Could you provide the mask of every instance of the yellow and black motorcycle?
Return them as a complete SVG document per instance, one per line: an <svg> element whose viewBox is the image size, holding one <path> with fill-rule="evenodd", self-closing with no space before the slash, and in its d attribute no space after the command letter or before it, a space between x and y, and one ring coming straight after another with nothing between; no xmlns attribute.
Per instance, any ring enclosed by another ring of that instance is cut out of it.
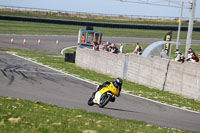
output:
<svg viewBox="0 0 200 133"><path fill-rule="evenodd" d="M108 104L108 102L112 100L115 96L119 96L119 90L114 86L112 82L111 82L109 86L104 87L100 90L95 93L95 95L92 95L88 101L88 105L91 106L95 104L96 104L101 108L102 108Z"/></svg>

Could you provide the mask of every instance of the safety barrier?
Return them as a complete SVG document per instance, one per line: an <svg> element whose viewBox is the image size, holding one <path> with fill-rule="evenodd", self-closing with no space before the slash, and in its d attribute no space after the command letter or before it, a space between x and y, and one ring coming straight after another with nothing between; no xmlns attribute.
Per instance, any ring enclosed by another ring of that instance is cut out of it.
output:
<svg viewBox="0 0 200 133"><path fill-rule="evenodd" d="M182 64L169 60L157 57L150 58L132 54L112 54L107 52L101 51L95 51L90 49L84 48L77 48L76 54L76 58L75 62L78 66L115 77L120 77L146 86L153 87L160 90L168 91L174 93L183 95L187 97L196 99L200 101L200 64L188 62Z"/></svg>

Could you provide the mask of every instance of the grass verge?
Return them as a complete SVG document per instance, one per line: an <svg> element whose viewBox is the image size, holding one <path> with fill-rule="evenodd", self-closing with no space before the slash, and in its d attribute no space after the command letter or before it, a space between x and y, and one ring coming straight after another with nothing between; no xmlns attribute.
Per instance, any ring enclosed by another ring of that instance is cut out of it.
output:
<svg viewBox="0 0 200 133"><path fill-rule="evenodd" d="M0 20L0 34L18 34L45 35L78 35L78 32L80 28L86 29L84 28L86 27L80 26L63 25L57 24L35 23L33 22L24 22L14 21ZM163 38L168 31L158 30L150 30L130 29L110 28L94 27L94 29L102 32L104 37L105 36L125 37L131 37L150 38ZM193 32L193 39L195 40L199 40L200 32ZM184 31L182 32L181 33L181 39L186 39L187 34L188 33ZM176 38L177 32L175 31L173 32L174 38Z"/></svg>
<svg viewBox="0 0 200 133"><path fill-rule="evenodd" d="M46 104L38 102L34 102L25 100L15 99L8 97L0 97L0 129L1 133L12 133L10 132L19 133L25 132L32 133L90 133L109 133L113 132L118 133L130 133L128 132L135 133L176 133L190 133L188 132L175 129L161 128L163 127L155 126L151 125L144 122L140 122L132 120L121 120L105 115L94 113L90 113L83 110L74 110Z"/></svg>
<svg viewBox="0 0 200 133"><path fill-rule="evenodd" d="M57 12L59 13L37 11L33 11L17 10L11 9L13 10L5 9L1 9L0 15L5 15L16 16L27 17L46 18L50 19L69 20L91 22L111 23L130 24L155 25L162 25L167 26L165 25L177 26L178 28L178 23L175 21L177 20L158 19L149 19L135 18L131 18L120 16L107 16L101 15L83 14L72 14ZM182 24L182 26L188 26L188 21L184 21L183 19ZM198 21L196 21L194 25L196 27L200 26L200 22Z"/></svg>
<svg viewBox="0 0 200 133"><path fill-rule="evenodd" d="M30 58L30 59L49 66L77 76L81 78L100 83L104 82L106 80L113 80L113 78L107 75L104 75L96 72L81 68L72 63L64 62L64 57L56 56L57 55L42 52L25 50L13 49L4 48L0 48L0 50L9 51L15 51L20 56L22 56L26 58ZM163 91L159 91L159 90L138 84L125 80L124 81L123 86L123 90L128 91L132 94L140 96L147 98L164 103L165 103L183 108L192 110L196 111L200 111L200 101L183 97L183 96ZM69 49L72 53L75 48L73 49Z"/></svg>
<svg viewBox="0 0 200 133"><path fill-rule="evenodd" d="M135 44L125 44L124 47L124 53L132 53L136 46ZM196 55L200 54L200 44L198 45L192 45L191 48L195 51ZM172 45L171 54L171 55L172 60L175 56L176 46L174 45ZM179 50L184 56L185 52L185 45L179 45ZM143 48L143 50L150 44L140 44ZM118 50L120 46L118 44L117 48L118 46Z"/></svg>

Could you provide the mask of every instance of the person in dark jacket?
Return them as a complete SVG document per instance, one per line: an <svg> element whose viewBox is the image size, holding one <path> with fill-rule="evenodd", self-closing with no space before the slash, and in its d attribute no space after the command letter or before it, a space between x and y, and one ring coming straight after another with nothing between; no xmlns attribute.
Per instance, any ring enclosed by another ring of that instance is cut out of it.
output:
<svg viewBox="0 0 200 133"><path fill-rule="evenodd" d="M119 51L115 44L113 42L110 46L110 53L112 53L117 54Z"/></svg>

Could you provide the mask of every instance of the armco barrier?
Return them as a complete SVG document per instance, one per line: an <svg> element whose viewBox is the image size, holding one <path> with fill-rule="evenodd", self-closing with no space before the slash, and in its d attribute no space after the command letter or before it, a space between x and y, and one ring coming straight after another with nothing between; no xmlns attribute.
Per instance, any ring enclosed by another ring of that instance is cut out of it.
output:
<svg viewBox="0 0 200 133"><path fill-rule="evenodd" d="M95 51L91 49L83 48L77 48L76 55L76 65L88 69L115 77L119 77L144 85L156 88L160 90L168 91L174 93L183 95L187 97L196 99L200 101L200 64L188 62L183 63L183 64L157 57L152 58L146 57L141 56L133 54L111 54L107 52L101 51Z"/></svg>

